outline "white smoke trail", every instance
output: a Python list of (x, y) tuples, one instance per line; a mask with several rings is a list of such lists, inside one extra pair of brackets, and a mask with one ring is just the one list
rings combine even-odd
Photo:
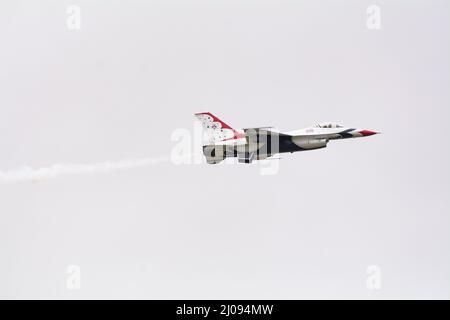
[(55, 164), (48, 167), (34, 168), (27, 166), (8, 171), (0, 171), (0, 183), (11, 183), (33, 181), (38, 181), (59, 176), (100, 173), (105, 173), (117, 170), (140, 167), (148, 166), (171, 161), (171, 157), (160, 157), (158, 158), (146, 158), (116, 161), (110, 161), (98, 163), (86, 164), (75, 164), (71, 163), (61, 164)]

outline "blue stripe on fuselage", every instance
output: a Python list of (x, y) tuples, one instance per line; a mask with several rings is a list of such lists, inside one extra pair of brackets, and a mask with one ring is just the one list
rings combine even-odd
[(354, 128), (348, 129), (343, 131), (337, 134), (341, 135), (342, 138), (350, 138), (354, 137), (353, 135), (348, 132), (350, 132), (356, 130)]

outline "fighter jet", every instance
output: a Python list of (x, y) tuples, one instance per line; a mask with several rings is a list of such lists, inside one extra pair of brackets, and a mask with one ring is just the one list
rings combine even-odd
[(203, 130), (203, 153), (208, 164), (216, 164), (230, 157), (237, 157), (239, 163), (252, 163), (253, 160), (260, 160), (269, 158), (277, 154), (284, 153), (288, 153), (325, 148), (330, 140), (346, 139), (351, 138), (365, 137), (377, 134), (377, 132), (369, 130), (346, 127), (333, 122), (320, 123), (310, 127), (286, 132), (280, 132), (272, 127), (247, 128), (237, 130), (231, 127), (210, 112), (202, 112), (194, 114), (196, 118), (201, 121)]

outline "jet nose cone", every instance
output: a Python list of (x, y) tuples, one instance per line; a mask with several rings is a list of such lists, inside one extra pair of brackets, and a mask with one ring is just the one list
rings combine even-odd
[(379, 133), (374, 131), (368, 130), (362, 130), (358, 132), (363, 136), (369, 136), (374, 135)]

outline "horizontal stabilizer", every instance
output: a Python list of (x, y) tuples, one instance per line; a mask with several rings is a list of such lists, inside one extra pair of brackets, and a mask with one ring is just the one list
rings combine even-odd
[(238, 162), (241, 163), (251, 163), (254, 159), (254, 157), (255, 153), (253, 152), (249, 152), (251, 153), (245, 152), (247, 153), (238, 153)]

